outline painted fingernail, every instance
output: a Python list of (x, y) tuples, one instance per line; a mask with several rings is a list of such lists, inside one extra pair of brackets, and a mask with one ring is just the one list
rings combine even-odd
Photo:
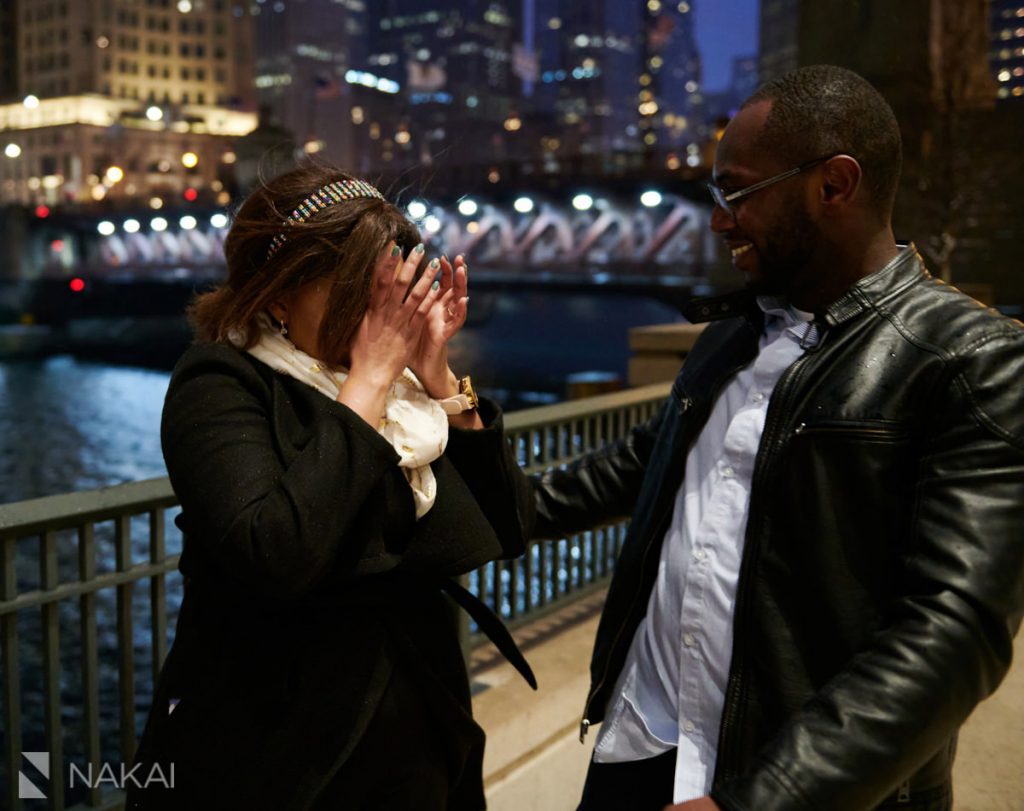
[(392, 249), (391, 252), (391, 256), (393, 257), (397, 256), (401, 253), (401, 249), (399, 245), (396, 244)]
[(431, 290), (433, 291), (437, 291), (440, 287), (440, 282), (435, 280), (432, 284), (431, 286)]
[(440, 262), (438, 258), (435, 258), (430, 261), (429, 266), (432, 269), (436, 269), (440, 266)]
[(416, 247), (415, 245), (414, 251), (418, 253), (423, 253), (425, 249), (423, 243), (419, 243)]

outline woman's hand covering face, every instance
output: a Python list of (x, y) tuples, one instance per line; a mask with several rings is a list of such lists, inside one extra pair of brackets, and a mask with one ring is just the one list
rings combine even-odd
[(352, 374), (368, 375), (388, 384), (399, 376), (404, 369), (412, 364), (420, 347), (428, 317), (441, 297), (441, 287), (433, 288), (435, 269), (429, 269), (409, 288), (417, 268), (424, 257), (423, 246), (418, 244), (404, 259), (396, 245), (393, 255), (382, 259), (375, 270), (375, 276), (369, 307), (355, 334), (350, 351)]

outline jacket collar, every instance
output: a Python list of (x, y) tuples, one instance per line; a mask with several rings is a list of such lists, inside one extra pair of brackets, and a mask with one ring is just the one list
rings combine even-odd
[[(820, 320), (828, 327), (833, 327), (851, 319), (877, 302), (904, 289), (927, 275), (923, 260), (913, 243), (906, 243), (896, 257), (879, 270), (860, 280), (827, 308)], [(763, 326), (764, 315), (753, 294), (745, 289), (717, 296), (691, 299), (682, 310), (683, 316), (692, 323), (702, 323), (740, 316), (745, 316), (759, 331)]]
[(927, 275), (923, 260), (912, 242), (902, 248), (899, 254), (882, 268), (858, 281), (845, 293), (824, 311), (823, 320), (830, 327), (836, 326), (853, 318), (879, 301), (899, 292)]

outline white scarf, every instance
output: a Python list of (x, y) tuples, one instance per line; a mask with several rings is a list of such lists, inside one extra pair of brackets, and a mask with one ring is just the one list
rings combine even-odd
[[(406, 368), (400, 377), (393, 382), (386, 395), (385, 410), (377, 430), (393, 447), (400, 457), (399, 465), (411, 488), (414, 498), (416, 519), (420, 518), (430, 510), (436, 498), (436, 480), (429, 463), (443, 455), (448, 439), (448, 422), (446, 414), (438, 402), (430, 397), (412, 371)], [(261, 333), (258, 342), (246, 351), (274, 370), (300, 380), (335, 401), (348, 372), (330, 370), (323, 364), (297, 348), (275, 328), (266, 313), (257, 317)], [(231, 336), (237, 346), (241, 341)]]

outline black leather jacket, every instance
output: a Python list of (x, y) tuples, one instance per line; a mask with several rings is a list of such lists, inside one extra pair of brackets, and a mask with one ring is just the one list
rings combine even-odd
[[(773, 392), (753, 476), (750, 509), (734, 616), (735, 638), (712, 795), (725, 810), (778, 811), (794, 809), (949, 808), (951, 801), (950, 772), (958, 728), (978, 702), (994, 690), (1007, 671), (1024, 601), (1024, 328), (929, 276), (911, 245), (885, 268), (859, 282), (817, 319), (824, 339), (786, 370)], [(755, 308), (710, 324), (692, 351), (659, 415), (624, 441), (535, 481), (537, 535), (551, 537), (631, 513), (632, 525), (618, 563), (596, 639), (584, 725), (601, 720), (635, 630), (646, 611), (662, 544), (689, 451), (720, 389), (756, 355), (762, 315)]]

